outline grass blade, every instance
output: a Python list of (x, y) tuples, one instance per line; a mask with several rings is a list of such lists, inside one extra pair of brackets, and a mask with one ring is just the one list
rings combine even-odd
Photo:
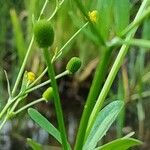
[(26, 53), (25, 40), (24, 42), (23, 34), (20, 23), (19, 22), (17, 15), (15, 10), (11, 10), (10, 13), (12, 23), (14, 34), (15, 41), (18, 55), (19, 61), (20, 66), (21, 64), (22, 63)]
[(115, 0), (114, 9), (114, 17), (115, 23), (116, 33), (118, 34), (129, 24), (130, 12), (130, 1), (128, 0)]

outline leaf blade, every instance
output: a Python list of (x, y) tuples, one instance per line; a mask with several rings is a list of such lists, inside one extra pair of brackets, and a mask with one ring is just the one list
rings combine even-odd
[(130, 1), (128, 0), (115, 0), (114, 5), (114, 15), (115, 25), (116, 33), (119, 34), (124, 28), (125, 30), (125, 27), (129, 24), (130, 12)]
[(27, 138), (27, 144), (34, 150), (42, 150), (42, 146), (40, 144), (29, 138)]
[(87, 150), (85, 149), (91, 150), (96, 147), (98, 141), (104, 136), (111, 125), (114, 121), (121, 110), (123, 106), (124, 103), (121, 101), (115, 101), (111, 103), (102, 109), (99, 113), (95, 121), (91, 130), (83, 147), (83, 150)]
[(20, 66), (21, 64), (22, 63), (26, 53), (26, 49), (25, 42), (23, 35), (23, 31), (22, 31), (20, 23), (17, 15), (15, 10), (13, 9), (11, 10), (10, 11), (10, 15), (13, 28), (14, 35), (16, 47), (17, 48), (17, 52), (19, 60)]
[(119, 138), (121, 139), (117, 139), (104, 145), (99, 147), (93, 150), (116, 150), (116, 146), (117, 148), (117, 150), (126, 150), (131, 147), (139, 145), (143, 144), (142, 143), (142, 142), (133, 138)]
[(60, 135), (60, 133), (47, 119), (39, 113), (36, 109), (30, 108), (29, 107), (28, 112), (29, 116), (43, 129), (46, 131), (56, 139), (60, 144), (62, 143)]

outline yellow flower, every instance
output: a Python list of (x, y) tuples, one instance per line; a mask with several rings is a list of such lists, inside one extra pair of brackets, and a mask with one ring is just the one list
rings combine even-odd
[(91, 21), (91, 22), (96, 23), (98, 18), (98, 14), (97, 10), (94, 10), (90, 12), (89, 11), (88, 15)]
[(30, 83), (34, 81), (35, 79), (35, 74), (32, 72), (28, 72), (27, 75), (27, 79)]

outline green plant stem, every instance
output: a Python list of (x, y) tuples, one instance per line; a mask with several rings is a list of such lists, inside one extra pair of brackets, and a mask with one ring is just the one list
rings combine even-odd
[(89, 23), (90, 22), (86, 22), (80, 29), (75, 32), (72, 36), (63, 46), (58, 52), (58, 56), (57, 54), (56, 58), (52, 59), (52, 63), (53, 62), (60, 57), (62, 51), (69, 45), (71, 41), (73, 41), (74, 38), (86, 27)]
[(17, 106), (22, 99), (21, 97), (17, 99), (17, 100), (9, 111), (10, 114), (14, 111)]
[(45, 99), (43, 98), (39, 98), (41, 99), (38, 99), (28, 104), (14, 112), (13, 115), (16, 115), (22, 111), (34, 105), (43, 101), (45, 101)]
[(99, 63), (96, 70), (92, 84), (85, 104), (81, 119), (77, 135), (75, 147), (75, 150), (82, 148), (84, 140), (86, 130), (89, 118), (90, 115), (96, 101), (98, 96), (103, 83), (103, 81), (105, 77), (105, 75), (111, 54), (112, 50), (110, 49), (105, 49), (104, 52), (103, 56), (99, 62)]
[(0, 131), (6, 122), (8, 118), (7, 117), (6, 115), (5, 117), (1, 124), (0, 125)]
[(7, 103), (3, 109), (2, 110), (0, 114), (0, 119), (1, 119), (9, 107), (12, 103), (12, 101), (11, 101), (7, 102)]
[(82, 13), (86, 18), (88, 21), (89, 23), (90, 21), (90, 26), (91, 26), (93, 31), (97, 36), (100, 43), (104, 46), (106, 46), (106, 44), (103, 38), (102, 37), (102, 36), (99, 30), (92, 22), (89, 17), (86, 9), (83, 4), (81, 0), (75, 0), (75, 2), (78, 7)]
[[(118, 55), (115, 61), (109, 74), (107, 78), (100, 94), (96, 103), (90, 116), (90, 117), (87, 130), (86, 133), (86, 139), (88, 135), (96, 118), (97, 115), (102, 107), (104, 101), (109, 91), (111, 86), (122, 63), (125, 56), (128, 51), (129, 46), (125, 45), (123, 45), (120, 50)], [(135, 21), (142, 15), (144, 10), (145, 10), (146, 7), (149, 2), (149, 0), (144, 0), (142, 3), (140, 8), (136, 16), (134, 21)], [(133, 37), (137, 29), (137, 27), (134, 28), (134, 29), (129, 32), (125, 40), (128, 41)]]
[(138, 18), (127, 26), (121, 33), (121, 37), (127, 34), (128, 33), (134, 28), (140, 24), (141, 24), (144, 19), (150, 15), (150, 7), (148, 7), (143, 13), (143, 15)]
[[(10, 115), (16, 107), (17, 106), (20, 99), (19, 98), (17, 102), (16, 100), (16, 102), (9, 111), (8, 109), (9, 107), (12, 103), (13, 102), (15, 101), (15, 99), (10, 101), (6, 104), (7, 106), (5, 109), (6, 112), (7, 110), (7, 112), (6, 116), (5, 116), (3, 121), (0, 126), (0, 131), (4, 125), (8, 119), (9, 119)], [(9, 105), (7, 105), (7, 104), (8, 104)]]
[(50, 0), (45, 0), (45, 2), (41, 10), (39, 17), (38, 18), (38, 22), (40, 20), (42, 16), (47, 5), (49, 1)]
[(136, 46), (141, 47), (148, 48), (149, 50), (150, 46), (150, 41), (149, 40), (139, 39), (132, 39), (128, 41), (121, 39), (118, 38), (118, 42), (117, 40), (116, 43), (112, 43), (113, 46), (117, 45), (116, 46), (125, 44), (126, 45)]
[(0, 120), (6, 112), (7, 110), (14, 101), (19, 98), (20, 94), (18, 94), (15, 98), (8, 100), (8, 101), (5, 106), (0, 113)]
[(62, 110), (61, 105), (60, 98), (59, 96), (57, 84), (55, 78), (55, 74), (51, 61), (51, 57), (52, 59), (50, 52), (49, 54), (48, 48), (45, 48), (43, 52), (44, 52), (44, 56), (48, 67), (48, 71), (49, 77), (51, 80), (51, 84), (54, 91), (54, 101), (56, 112), (58, 123), (61, 136), (63, 149), (66, 150), (68, 150), (68, 146), (66, 133), (64, 123)]
[[(52, 63), (57, 60), (60, 56), (62, 51), (71, 43), (69, 42), (72, 42), (75, 37), (87, 26), (89, 22), (86, 22), (80, 29), (75, 32), (72, 36), (62, 47), (59, 51), (58, 53), (60, 54), (58, 55), (54, 58), (52, 58)], [(43, 72), (41, 74), (33, 83), (29, 85), (29, 88), (33, 87), (45, 74), (46, 73), (48, 68), (45, 68)]]
[(48, 69), (49, 68), (45, 68), (43, 72), (38, 76), (34, 82), (29, 85), (29, 88), (31, 88), (43, 77), (46, 73)]
[[(145, 91), (141, 93), (142, 100), (143, 99), (149, 97), (150, 97), (150, 91)], [(131, 100), (138, 100), (140, 98), (139, 94), (134, 94), (131, 96)]]
[(58, 0), (54, 0), (56, 1), (56, 6), (52, 14), (48, 19), (48, 21), (50, 21), (56, 13), (59, 8), (60, 7), (59, 2)]
[[(25, 92), (26, 94), (33, 91), (46, 85), (50, 83), (51, 81), (52, 80), (48, 80), (38, 85), (33, 87), (34, 88), (30, 88)], [(64, 76), (69, 74), (69, 71), (67, 70), (63, 72), (55, 77), (55, 79), (58, 79)]]
[[(12, 91), (12, 96), (13, 98), (15, 94), (21, 79), (23, 73), (25, 68), (26, 63), (28, 59), (29, 55), (31, 51), (32, 46), (34, 41), (34, 35), (33, 35), (30, 42), (29, 47), (28, 46), (27, 52), (24, 59), (22, 64), (18, 75), (15, 83)], [(48, 2), (48, 0), (46, 0), (41, 10), (39, 17), (38, 18), (38, 22), (40, 20), (43, 13), (45, 9)]]
[(20, 81), (23, 73), (24, 71), (25, 66), (28, 58), (31, 51), (32, 45), (34, 40), (34, 36), (33, 35), (30, 43), (26, 54), (23, 62), (18, 75), (14, 86), (12, 92), (12, 96), (13, 98), (15, 94)]

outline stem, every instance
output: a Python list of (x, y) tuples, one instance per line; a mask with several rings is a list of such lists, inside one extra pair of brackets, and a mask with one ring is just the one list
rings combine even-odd
[[(111, 86), (122, 63), (125, 56), (128, 51), (129, 46), (125, 45), (124, 44), (121, 48), (119, 53), (116, 59), (108, 76), (105, 83), (99, 96), (97, 101), (91, 114), (90, 117), (87, 130), (86, 135), (86, 139), (89, 134), (93, 124), (95, 120), (97, 115), (102, 107), (104, 101), (109, 91)], [(144, 0), (142, 3), (140, 8), (136, 16), (134, 21), (136, 21), (142, 14), (147, 5), (147, 3), (150, 1), (148, 0)], [(137, 29), (137, 27), (135, 28), (131, 31), (130, 32), (127, 36), (125, 40), (128, 41), (133, 37)]]
[(96, 101), (99, 94), (100, 90), (102, 87), (103, 81), (105, 77), (105, 75), (110, 58), (112, 50), (111, 49), (107, 49), (104, 54), (99, 63), (96, 70), (93, 81), (91, 86), (90, 91), (87, 98), (82, 115), (79, 127), (76, 140), (75, 149), (76, 150), (82, 148), (84, 140), (86, 130), (89, 118), (90, 115)]
[(59, 4), (58, 0), (54, 0), (56, 1), (56, 5), (55, 9), (52, 14), (49, 18), (48, 21), (50, 21), (54, 16), (59, 8), (60, 5)]
[(23, 73), (24, 71), (25, 66), (28, 58), (31, 51), (32, 45), (34, 40), (34, 36), (33, 35), (31, 40), (26, 54), (22, 65), (21, 67), (17, 78), (13, 89), (12, 92), (12, 98), (14, 96), (20, 81)]
[(143, 15), (141, 17), (137, 18), (138, 19), (134, 21), (127, 26), (121, 33), (121, 37), (127, 34), (128, 32), (129, 34), (129, 30), (130, 31), (141, 23), (146, 17), (150, 15), (150, 7), (148, 7), (143, 13)]
[(32, 83), (29, 85), (29, 88), (33, 87), (46, 73), (48, 68), (45, 68), (47, 69), (43, 69), (45, 70), (40, 74), (38, 78), (36, 78), (36, 80)]
[(40, 20), (46, 7), (49, 0), (45, 0), (45, 2), (41, 10), (39, 17), (38, 18), (38, 22)]
[[(141, 93), (142, 100), (143, 99), (149, 97), (150, 97), (150, 91), (145, 91)], [(138, 100), (140, 98), (139, 94), (134, 94), (131, 96), (131, 100)]]
[[(59, 51), (58, 53), (60, 54), (56, 56), (58, 57), (52, 58), (52, 63), (57, 60), (60, 56), (61, 52), (62, 51), (69, 45), (71, 41), (73, 41), (74, 38), (87, 26), (89, 22), (86, 22), (78, 31), (77, 29), (77, 33), (76, 31), (72, 36), (63, 46)], [(29, 88), (33, 87), (45, 74), (46, 73), (48, 68), (46, 68), (41, 74), (33, 83), (29, 85)]]
[(15, 100), (19, 98), (20, 94), (19, 94), (14, 98), (9, 100), (6, 104), (2, 111), (0, 113), (0, 120), (6, 112), (9, 107)]
[(61, 136), (63, 149), (66, 150), (68, 150), (67, 138), (64, 124), (63, 115), (61, 105), (60, 98), (59, 96), (57, 84), (55, 78), (55, 74), (51, 61), (51, 56), (48, 50), (48, 48), (45, 48), (44, 50), (44, 54), (46, 62), (48, 67), (48, 71), (49, 77), (51, 80), (51, 84), (54, 91), (54, 101), (56, 112), (58, 123)]
[(113, 46), (118, 45), (124, 45), (122, 44), (135, 46), (147, 48), (149, 49), (150, 47), (150, 41), (149, 40), (137, 39), (132, 39), (128, 41), (125, 41), (121, 39), (118, 39), (118, 41), (115, 41), (117, 42), (112, 44)]
[(6, 122), (8, 118), (6, 115), (3, 121), (0, 125), (0, 131)]
[(92, 27), (93, 31), (97, 36), (100, 43), (104, 46), (106, 46), (106, 44), (100, 32), (99, 31), (99, 30), (91, 21), (88, 15), (87, 10), (84, 6), (81, 0), (75, 0), (75, 2), (77, 6), (80, 10), (84, 16), (85, 16), (88, 21), (89, 23), (90, 21), (90, 26)]
[(8, 102), (7, 103), (3, 109), (0, 114), (0, 119), (1, 119), (11, 104), (13, 102), (10, 101)]
[(21, 98), (17, 99), (17, 100), (12, 107), (9, 112), (11, 114), (15, 109), (21, 100)]
[[(25, 92), (26, 94), (32, 91), (44, 86), (50, 83), (51, 81), (52, 80), (48, 80), (30, 89)], [(62, 73), (56, 76), (55, 79), (58, 79), (70, 73), (66, 70), (67, 71), (65, 71)]]
[[(50, 83), (51, 81), (52, 80), (48, 80), (34, 87), (29, 89), (25, 92), (26, 94), (37, 89), (46, 85)], [(55, 77), (55, 79), (58, 79), (64, 76), (69, 74), (68, 70), (65, 71)]]
[(45, 99), (44, 98), (40, 98), (40, 99), (34, 101), (21, 108), (15, 112), (14, 111), (13, 115), (17, 115), (17, 114), (31, 106), (32, 106), (40, 102), (45, 101)]
[(86, 22), (80, 29), (75, 32), (72, 36), (63, 46), (59, 51), (57, 57), (53, 59), (52, 58), (52, 62), (59, 58), (61, 54), (61, 53), (63, 50), (64, 49), (65, 49), (76, 36), (90, 23), (88, 22)]
[[(30, 42), (29, 47), (28, 46), (27, 52), (24, 59), (21, 67), (18, 75), (15, 83), (12, 91), (12, 98), (15, 94), (20, 81), (25, 68), (26, 63), (28, 58), (31, 51), (32, 46), (34, 41), (34, 35), (33, 35)], [(38, 20), (39, 21), (41, 17), (48, 2), (48, 0), (46, 0), (41, 10)]]

